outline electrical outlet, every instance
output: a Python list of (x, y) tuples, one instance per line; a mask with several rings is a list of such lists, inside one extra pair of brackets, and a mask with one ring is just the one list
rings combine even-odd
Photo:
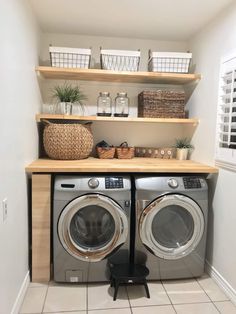
[(3, 218), (3, 222), (7, 219), (8, 213), (8, 207), (7, 198), (5, 198), (4, 200), (3, 198), (2, 204)]

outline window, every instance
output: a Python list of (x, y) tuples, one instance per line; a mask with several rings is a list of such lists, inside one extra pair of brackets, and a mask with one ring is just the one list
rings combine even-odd
[(235, 53), (222, 59), (220, 73), (219, 92), (218, 109), (217, 120), (216, 155), (216, 163), (223, 166), (231, 169), (236, 170), (236, 51)]

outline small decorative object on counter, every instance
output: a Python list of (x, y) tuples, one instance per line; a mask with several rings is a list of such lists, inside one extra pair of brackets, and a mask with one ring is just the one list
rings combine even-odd
[(87, 98), (81, 91), (79, 86), (78, 85), (74, 86), (71, 85), (66, 82), (65, 81), (63, 85), (57, 85), (53, 87), (52, 94), (53, 98), (54, 98), (58, 101), (60, 106), (60, 110), (59, 110), (61, 114), (69, 115), (72, 114), (72, 106), (75, 105), (79, 106), (81, 110), (81, 114), (83, 114), (84, 110), (84, 105), (82, 101), (87, 99)]
[(188, 159), (188, 153), (194, 149), (194, 146), (190, 143), (190, 139), (186, 138), (181, 138), (183, 139), (176, 139), (175, 148), (176, 146), (176, 159), (180, 160), (184, 160)]
[(43, 142), (45, 151), (49, 157), (53, 159), (64, 160), (77, 160), (87, 158), (90, 154), (92, 150), (93, 144), (93, 136), (91, 130), (91, 123), (83, 124), (58, 124), (43, 120), (46, 125), (43, 134)]
[(139, 67), (140, 55), (140, 51), (115, 50), (106, 49), (106, 50), (102, 49), (100, 50), (101, 68), (106, 70), (123, 71), (138, 71)]
[(135, 157), (142, 157), (153, 158), (172, 159), (174, 155), (175, 151), (176, 150), (172, 147), (173, 148), (167, 147), (162, 148), (144, 147), (135, 147)]
[(100, 92), (98, 97), (97, 100), (97, 115), (100, 116), (111, 116), (112, 112), (112, 101), (109, 92)]
[(162, 118), (185, 118), (185, 91), (163, 90), (145, 90), (138, 95), (138, 117)]
[(119, 92), (116, 97), (115, 100), (115, 111), (114, 116), (117, 117), (128, 117), (129, 113), (129, 99), (126, 92)]
[(192, 56), (192, 53), (170, 52), (151, 52), (149, 49), (149, 54), (148, 69), (149, 71), (158, 72), (179, 73), (187, 73), (189, 72), (189, 68)]
[(115, 154), (115, 147), (114, 147), (110, 145), (106, 142), (104, 140), (98, 143), (97, 142), (96, 148), (97, 154), (100, 159), (113, 159)]
[(130, 159), (134, 157), (134, 147), (129, 147), (127, 142), (122, 142), (124, 143), (121, 143), (119, 147), (116, 148), (117, 158), (120, 159)]
[(89, 67), (91, 55), (91, 49), (78, 48), (58, 47), (54, 47), (50, 46), (49, 49), (51, 64), (52, 67), (76, 68), (83, 68), (88, 69)]

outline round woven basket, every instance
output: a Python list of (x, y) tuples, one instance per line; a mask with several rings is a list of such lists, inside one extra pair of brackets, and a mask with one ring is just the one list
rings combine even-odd
[(75, 160), (87, 158), (90, 154), (92, 150), (93, 144), (93, 137), (91, 132), (90, 125), (72, 124), (57, 124), (46, 121), (46, 125), (43, 134), (43, 141), (45, 150), (48, 156), (53, 159), (68, 160)]

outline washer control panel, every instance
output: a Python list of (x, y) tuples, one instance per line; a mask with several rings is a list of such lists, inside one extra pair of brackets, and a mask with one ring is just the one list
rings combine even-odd
[(122, 189), (124, 187), (123, 178), (121, 177), (105, 177), (105, 188), (108, 189)]
[(184, 188), (187, 189), (197, 189), (202, 187), (200, 178), (196, 177), (185, 177), (183, 178)]

